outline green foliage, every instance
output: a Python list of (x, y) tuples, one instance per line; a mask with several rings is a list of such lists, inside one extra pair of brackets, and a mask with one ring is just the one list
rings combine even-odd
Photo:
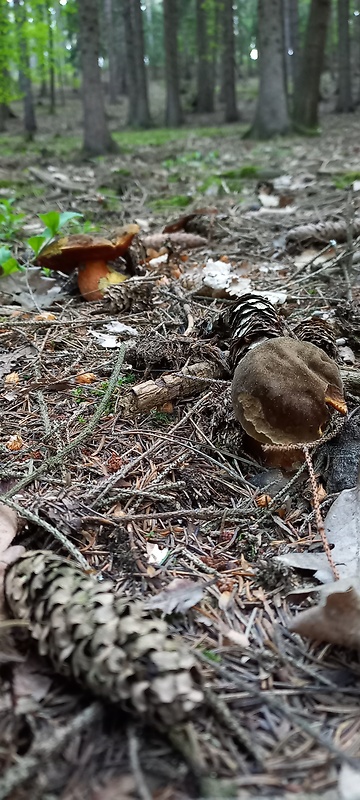
[(13, 199), (3, 199), (0, 203), (0, 241), (10, 241), (16, 237), (21, 228), (21, 223), (24, 217), (24, 214), (15, 213), (12, 208), (14, 201)]
[(164, 198), (158, 198), (148, 202), (150, 206), (155, 209), (172, 208), (172, 207), (179, 208), (185, 208), (192, 202), (192, 198), (186, 195), (177, 195), (173, 196), (169, 196)]
[(0, 245), (0, 260), (1, 274), (4, 276), (9, 275), (22, 269), (16, 259), (12, 255), (11, 251), (6, 247)]
[(354, 181), (360, 180), (360, 172), (353, 171), (355, 172), (350, 172), (340, 173), (333, 177), (333, 183), (337, 189), (344, 189), (349, 188)]
[(44, 214), (39, 214), (38, 216), (44, 224), (45, 228), (42, 234), (31, 237), (27, 240), (27, 244), (31, 247), (36, 257), (40, 254), (41, 250), (52, 242), (56, 236), (60, 234), (65, 226), (69, 223), (82, 218), (81, 214), (73, 212), (65, 212), (61, 213), (56, 211), (51, 211)]

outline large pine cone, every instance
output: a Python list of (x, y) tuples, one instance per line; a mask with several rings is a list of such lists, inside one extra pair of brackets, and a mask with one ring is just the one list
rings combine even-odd
[(116, 596), (109, 581), (100, 582), (64, 559), (46, 551), (29, 551), (8, 568), (5, 580), (5, 592), (8, 605), (13, 615), (27, 623), (41, 655), (49, 656), (56, 670), (67, 677), (73, 677), (84, 687), (114, 703), (120, 703), (122, 707), (161, 727), (169, 727), (189, 716), (203, 701), (198, 670), (192, 654), (179, 645), (170, 634), (166, 622), (148, 612), (141, 601)]
[(311, 343), (323, 350), (329, 357), (335, 359), (337, 354), (336, 338), (334, 328), (326, 321), (316, 317), (312, 317), (301, 322), (293, 329), (293, 333), (299, 340)]
[(230, 355), (231, 366), (234, 369), (241, 359), (252, 346), (268, 339), (286, 335), (284, 322), (280, 318), (271, 302), (257, 295), (247, 294), (241, 297), (239, 301), (226, 312), (226, 318), (231, 332)]

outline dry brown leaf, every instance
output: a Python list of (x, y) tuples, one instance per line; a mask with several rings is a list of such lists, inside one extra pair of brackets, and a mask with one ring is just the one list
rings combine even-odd
[(5, 385), (17, 384), (19, 381), (19, 374), (16, 372), (12, 372), (6, 376), (4, 381)]
[(20, 434), (16, 432), (16, 434), (11, 435), (5, 445), (6, 448), (11, 451), (17, 451), (21, 450), (22, 446), (23, 446), (24, 442)]
[(190, 579), (174, 579), (164, 590), (147, 601), (146, 607), (150, 609), (159, 609), (165, 614), (180, 613), (184, 613), (199, 602), (202, 598), (204, 590), (208, 584), (193, 581)]
[[(341, 578), (350, 578), (359, 574), (360, 566), (360, 492), (358, 487), (351, 489), (346, 489), (341, 492), (331, 507), (324, 521), (327, 538), (330, 544), (334, 545), (331, 553), (338, 572)], [(288, 566), (314, 572), (317, 579), (325, 583), (333, 581), (333, 576), (324, 552), (305, 552), (303, 553), (290, 553), (277, 557), (276, 560)]]
[(300, 613), (289, 625), (290, 630), (310, 639), (353, 648), (360, 648), (360, 585), (345, 579), (325, 586), (321, 590), (319, 604)]
[(76, 383), (81, 385), (83, 384), (85, 385), (90, 384), (97, 380), (97, 376), (93, 373), (82, 373), (78, 375), (75, 378)]

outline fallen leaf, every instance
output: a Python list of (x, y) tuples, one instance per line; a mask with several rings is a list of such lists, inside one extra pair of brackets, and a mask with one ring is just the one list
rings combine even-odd
[(149, 564), (156, 565), (161, 565), (165, 560), (169, 552), (169, 548), (160, 548), (157, 544), (147, 543), (146, 548), (148, 556), (148, 560)]
[(23, 308), (30, 309), (48, 308), (55, 302), (66, 298), (67, 294), (63, 292), (59, 283), (54, 279), (46, 276), (40, 267), (27, 267), (26, 271), (22, 272), (17, 272), (1, 278), (0, 295), (0, 302), (5, 305), (9, 303), (9, 299), (20, 304)]
[(152, 609), (159, 609), (166, 615), (174, 613), (184, 613), (197, 604), (203, 597), (204, 590), (208, 584), (201, 582), (195, 582), (190, 579), (184, 579), (176, 578), (161, 592), (148, 600), (146, 603), (147, 608)]
[[(339, 800), (360, 800), (360, 770), (355, 768), (344, 762), (341, 766), (338, 779), (338, 786)], [(360, 189), (360, 181), (356, 181), (359, 183), (359, 191)]]
[(8, 450), (13, 451), (17, 451), (21, 450), (22, 446), (23, 446), (24, 442), (20, 434), (18, 433), (17, 433), (11, 436), (10, 436), (8, 440), (5, 444), (5, 446)]
[(327, 249), (325, 253), (319, 254), (319, 250), (314, 247), (310, 247), (305, 249), (294, 258), (294, 265), (298, 268), (304, 266), (304, 267), (311, 263), (315, 266), (319, 266), (331, 260), (335, 256), (336, 252), (334, 247)]
[(0, 554), (1, 554), (8, 549), (16, 534), (18, 521), (17, 515), (15, 511), (4, 504), (0, 503)]
[(75, 377), (75, 380), (77, 384), (84, 385), (92, 384), (97, 378), (95, 374), (93, 373), (81, 373)]
[[(360, 489), (357, 487), (343, 490), (332, 505), (324, 521), (325, 530), (329, 543), (334, 545), (332, 552), (332, 556), (338, 571), (340, 578), (348, 578), (358, 575), (360, 570)], [(327, 559), (325, 553), (304, 552), (277, 556), (276, 560), (288, 566), (310, 571), (315, 573), (315, 578), (324, 583), (332, 582), (334, 578)]]
[(3, 382), (7, 385), (12, 384), (17, 384), (19, 381), (19, 374), (16, 372), (12, 372), (5, 377), (5, 381)]
[(360, 583), (344, 579), (320, 588), (319, 594), (320, 598), (319, 604), (299, 613), (289, 625), (289, 629), (307, 638), (318, 641), (331, 643), (352, 648), (360, 648)]

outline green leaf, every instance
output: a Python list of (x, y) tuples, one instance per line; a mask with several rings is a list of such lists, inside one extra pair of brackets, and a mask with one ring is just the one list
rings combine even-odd
[(6, 247), (2, 246), (0, 249), (0, 260), (1, 272), (2, 276), (11, 274), (14, 272), (21, 270), (21, 268), (17, 261), (12, 255), (10, 250)]
[(27, 244), (31, 247), (34, 252), (35, 256), (38, 256), (40, 251), (45, 244), (49, 242), (49, 237), (47, 236), (41, 235), (38, 235), (31, 237), (27, 240)]
[(0, 264), (1, 266), (5, 262), (12, 257), (11, 251), (7, 248), (2, 246), (1, 248), (0, 246)]
[(2, 263), (1, 265), (2, 275), (6, 276), (18, 271), (21, 271), (22, 269), (17, 261), (14, 257), (12, 257)]
[(61, 215), (60, 212), (55, 211), (51, 211), (44, 214), (40, 214), (38, 215), (41, 220), (44, 224), (49, 230), (52, 236), (54, 236), (58, 233)]
[(62, 228), (70, 221), (77, 218), (82, 218), (83, 216), (82, 214), (74, 212), (64, 212), (60, 214), (58, 229), (60, 230)]

